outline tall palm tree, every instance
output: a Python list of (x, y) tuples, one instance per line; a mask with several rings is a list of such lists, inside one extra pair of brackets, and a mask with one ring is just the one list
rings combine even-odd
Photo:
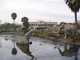
[(17, 14), (16, 13), (12, 13), (11, 16), (13, 20), (14, 30), (15, 31), (16, 30), (15, 25), (15, 19), (17, 18)]
[(78, 35), (78, 31), (77, 26), (78, 28), (77, 16), (78, 11), (79, 13), (80, 5), (80, 0), (65, 0), (66, 4), (68, 5), (72, 12), (73, 11), (74, 12), (75, 20), (75, 25), (76, 33), (76, 37)]

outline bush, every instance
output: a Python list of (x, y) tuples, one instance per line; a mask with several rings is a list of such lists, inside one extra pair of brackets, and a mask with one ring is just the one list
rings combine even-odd
[(62, 29), (59, 33), (60, 35), (64, 35), (64, 31)]

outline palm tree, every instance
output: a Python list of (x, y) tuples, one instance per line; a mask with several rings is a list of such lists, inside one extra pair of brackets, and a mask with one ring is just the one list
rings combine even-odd
[(13, 20), (14, 30), (14, 32), (16, 28), (15, 27), (15, 20), (17, 16), (17, 14), (16, 13), (12, 13), (11, 16)]
[(78, 25), (77, 18), (77, 13), (79, 12), (80, 6), (80, 0), (65, 0), (66, 4), (68, 5), (71, 10), (72, 11), (73, 11), (75, 18), (75, 25), (76, 33), (76, 37), (78, 34), (78, 27), (77, 29)]

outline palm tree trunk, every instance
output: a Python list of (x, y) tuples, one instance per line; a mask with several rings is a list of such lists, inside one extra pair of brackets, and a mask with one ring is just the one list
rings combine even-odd
[(76, 11), (74, 12), (75, 18), (75, 24), (76, 36), (78, 35), (78, 27), (77, 16), (77, 12)]
[(13, 20), (13, 29), (15, 33), (15, 20)]

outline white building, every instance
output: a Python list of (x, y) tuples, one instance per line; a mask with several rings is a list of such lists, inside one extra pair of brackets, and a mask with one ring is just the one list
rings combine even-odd
[(48, 22), (40, 21), (38, 22), (29, 22), (30, 26), (30, 28), (38, 27), (36, 28), (38, 29), (53, 29), (53, 26), (58, 24), (56, 23), (58, 22)]

